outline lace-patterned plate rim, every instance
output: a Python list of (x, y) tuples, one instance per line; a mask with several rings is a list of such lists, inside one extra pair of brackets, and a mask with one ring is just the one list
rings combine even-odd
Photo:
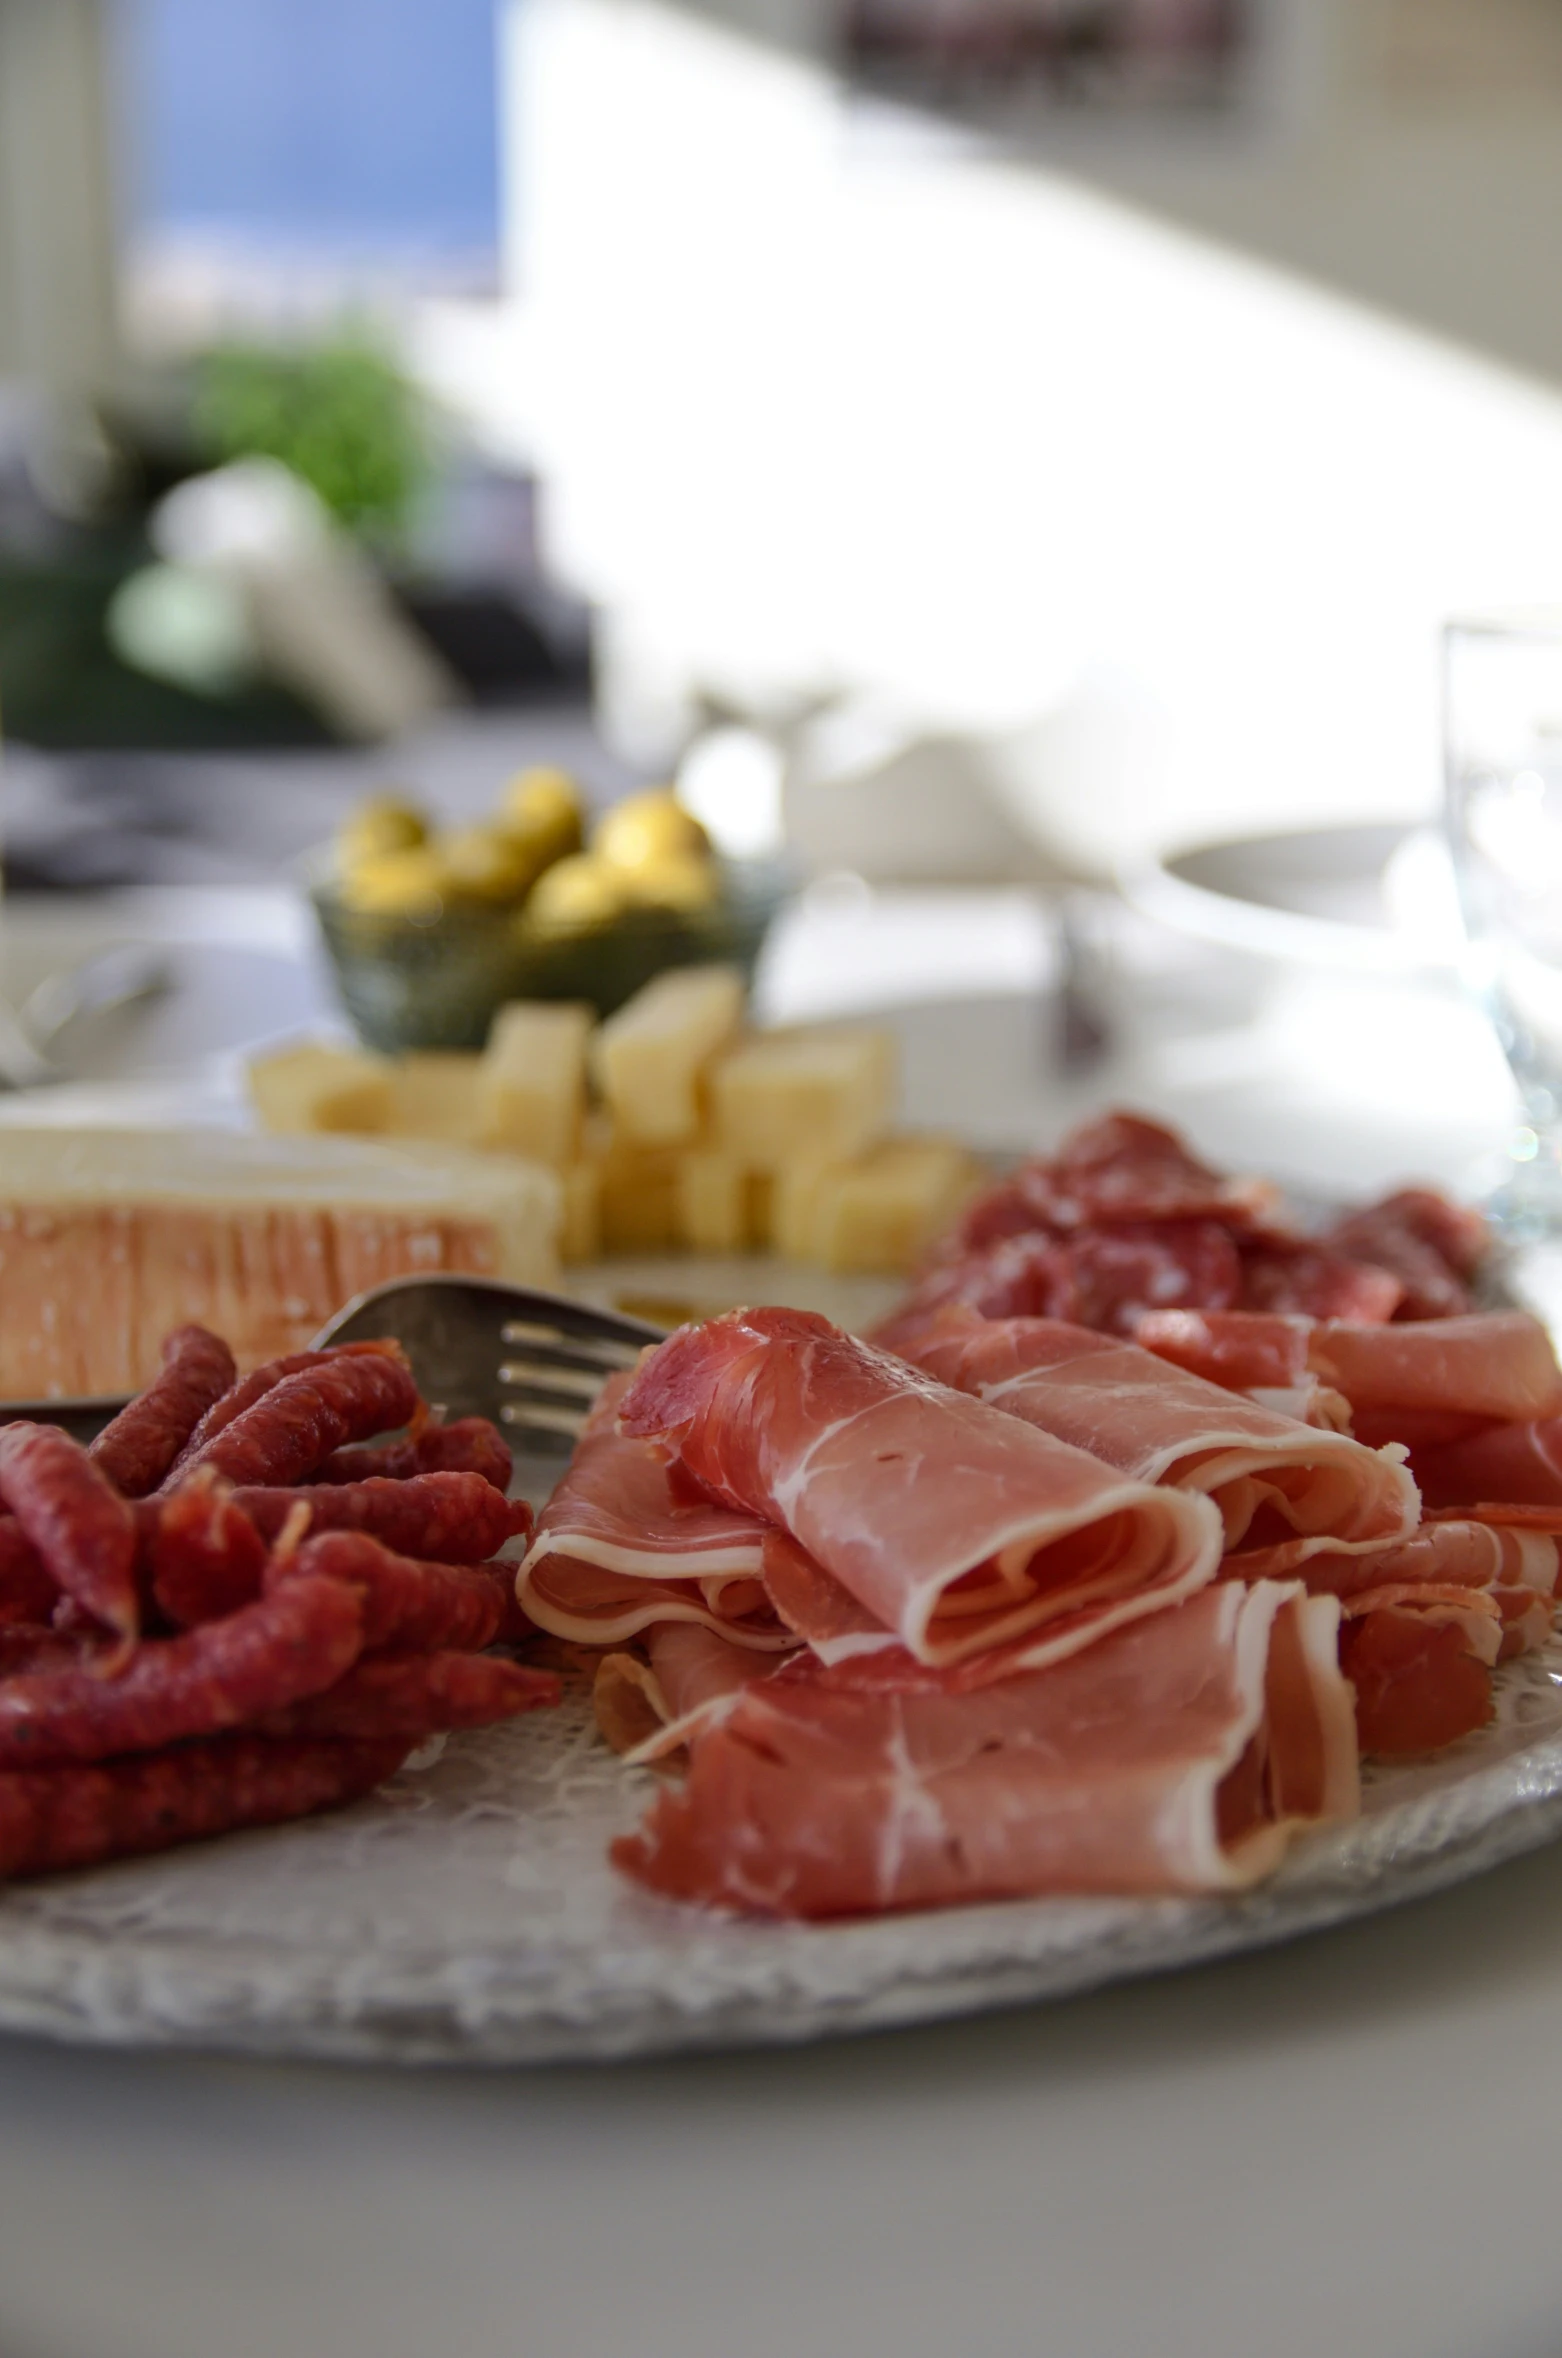
[(1300, 1843), (1275, 1879), (1237, 1900), (1046, 1898), (818, 1926), (731, 1919), (646, 1898), (612, 1873), (606, 1845), (642, 1808), (653, 1781), (626, 1772), (595, 1738), (583, 1688), (558, 1712), (450, 1743), (437, 1760), (337, 1815), (0, 1893), (0, 2028), (72, 2041), (376, 2062), (530, 2063), (613, 2058), (804, 2040), (1055, 1998), (1272, 1944), (1444, 1889), (1562, 1835), (1562, 1637), (1504, 1673), (1494, 1724), (1441, 1757), (1374, 1769), (1361, 1819)]

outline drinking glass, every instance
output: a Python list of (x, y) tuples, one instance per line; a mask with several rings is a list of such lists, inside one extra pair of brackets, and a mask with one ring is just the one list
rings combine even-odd
[(1524, 1116), (1509, 1143), (1506, 1170), (1490, 1209), (1511, 1232), (1562, 1235), (1562, 607), (1462, 619), (1446, 626), (1442, 648), (1447, 828), (1467, 934), (1466, 976), (1490, 1013), (1521, 1094)]

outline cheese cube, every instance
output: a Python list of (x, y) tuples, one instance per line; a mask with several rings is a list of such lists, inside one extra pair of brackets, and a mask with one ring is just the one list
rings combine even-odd
[(591, 1046), (592, 1074), (622, 1136), (650, 1145), (671, 1145), (694, 1139), (702, 1123), (702, 1081), (711, 1060), (738, 1031), (744, 1003), (744, 983), (736, 967), (710, 966), (669, 971), (656, 978), (600, 1027)]
[(588, 1161), (569, 1165), (560, 1175), (562, 1208), (559, 1248), (561, 1259), (567, 1263), (590, 1262), (601, 1254), (601, 1176), (599, 1166)]
[(251, 1060), (247, 1071), (250, 1095), (263, 1129), (277, 1134), (372, 1133), (387, 1127), (392, 1103), (391, 1069), (379, 1058), (311, 1042)]
[(897, 1088), (895, 1043), (889, 1032), (858, 1027), (786, 1030), (751, 1036), (718, 1061), (710, 1075), (710, 1091), (717, 1141), (752, 1168), (777, 1172), (803, 1152), (818, 1159), (844, 1159), (859, 1153), (881, 1135), (891, 1115)]
[(810, 1201), (810, 1257), (835, 1272), (898, 1272), (912, 1269), (979, 1181), (980, 1174), (972, 1157), (953, 1140), (902, 1138), (888, 1141), (857, 1160), (825, 1170)]
[(460, 1144), (475, 1144), (478, 1133), (478, 1089), (481, 1058), (475, 1051), (427, 1051), (404, 1055), (394, 1063), (389, 1129), (394, 1135)]
[(583, 1003), (515, 1002), (500, 1008), (494, 1019), (479, 1075), (478, 1100), (479, 1139), (482, 1144), (503, 1147), (558, 1167), (570, 1164), (579, 1152), (585, 1105), (587, 1043), (595, 1021), (593, 1010)]
[(671, 1146), (652, 1147), (622, 1136), (608, 1117), (599, 1114), (588, 1121), (585, 1159), (597, 1172), (601, 1252), (606, 1253), (657, 1253), (675, 1248), (681, 1241), (679, 1198), (680, 1149)]
[(816, 1241), (820, 1200), (827, 1178), (838, 1166), (815, 1157), (804, 1157), (787, 1164), (773, 1175), (770, 1238), (774, 1250), (784, 1258), (800, 1261), (817, 1260)]
[(769, 1240), (769, 1183), (762, 1175), (748, 1171), (732, 1156), (717, 1148), (700, 1147), (684, 1153), (679, 1164), (678, 1199), (682, 1242), (692, 1250), (715, 1254), (736, 1254), (763, 1247)]

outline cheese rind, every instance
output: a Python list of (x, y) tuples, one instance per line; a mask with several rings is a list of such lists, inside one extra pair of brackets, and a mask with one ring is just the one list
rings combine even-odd
[(847, 1159), (881, 1137), (893, 1110), (898, 1082), (893, 1034), (866, 1026), (787, 1030), (752, 1035), (715, 1063), (708, 1078), (714, 1129), (718, 1142), (752, 1169), (777, 1172), (804, 1153), (816, 1159)]
[(596, 1018), (586, 1003), (517, 1002), (501, 1007), (496, 1014), (481, 1063), (478, 1093), (478, 1135), (481, 1143), (525, 1154), (559, 1168), (571, 1163), (579, 1152), (585, 1107), (587, 1045)]
[(646, 986), (602, 1025), (591, 1043), (591, 1072), (621, 1136), (648, 1145), (674, 1145), (695, 1139), (702, 1125), (702, 1083), (713, 1058), (737, 1033), (744, 1006), (744, 982), (736, 967), (712, 966), (667, 971)]
[(384, 1130), (390, 1118), (393, 1098), (393, 1069), (378, 1058), (317, 1043), (304, 1043), (251, 1060), (247, 1075), (250, 1095), (263, 1128), (276, 1134), (372, 1133)]
[(163, 1335), (191, 1319), (225, 1335), (242, 1365), (301, 1347), (354, 1294), (394, 1276), (449, 1268), (545, 1285), (555, 1277), (560, 1192), (553, 1175), (520, 1160), (427, 1145), (317, 1137), (248, 1136), (219, 1130), (119, 1131), (15, 1126), (0, 1134), (0, 1398), (100, 1396), (134, 1389), (157, 1372)]

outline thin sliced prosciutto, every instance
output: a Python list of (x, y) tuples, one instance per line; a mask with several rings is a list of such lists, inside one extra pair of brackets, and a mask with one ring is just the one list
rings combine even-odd
[(820, 1918), (1046, 1892), (1162, 1893), (1240, 1890), (1273, 1869), (1296, 1830), (1355, 1812), (1360, 1798), (1352, 1698), (1336, 1664), (1338, 1604), (1291, 1586), (1221, 1583), (1062, 1662), (972, 1693), (951, 1693), (939, 1673), (900, 1661), (892, 1675), (880, 1656), (826, 1670), (805, 1656), (742, 1687), (734, 1704), (695, 1742), (687, 1783), (658, 1797), (640, 1830), (613, 1847), (622, 1871), (661, 1894), (769, 1915)]
[(740, 1695), (756, 1678), (769, 1675), (774, 1666), (767, 1658), (693, 1623), (667, 1621), (651, 1627), (645, 1640), (646, 1658), (620, 1653), (607, 1655), (598, 1666), (592, 1692), (596, 1719), (609, 1744), (633, 1765), (649, 1765), (682, 1751), (731, 1715)]
[(654, 1446), (619, 1433), (616, 1417), (630, 1377), (619, 1374), (607, 1384), (561, 1481), (541, 1513), (516, 1586), (521, 1607), (542, 1630), (582, 1644), (619, 1644), (662, 1619), (694, 1623), (760, 1650), (779, 1650), (795, 1642), (770, 1608), (760, 1577), (766, 1525), (755, 1517), (719, 1504), (684, 1481)]
[[(1431, 1593), (1477, 1595), (1489, 1601), (1500, 1622), (1497, 1660), (1506, 1660), (1540, 1645), (1549, 1632), (1558, 1576), (1558, 1542), (1555, 1534), (1472, 1517), (1430, 1520), (1402, 1544), (1355, 1555), (1327, 1549), (1307, 1554), (1295, 1542), (1227, 1554), (1222, 1575), (1250, 1580), (1300, 1578), (1313, 1593), (1335, 1593), (1353, 1607), (1355, 1600), (1386, 1589), (1415, 1593), (1425, 1600)], [(1475, 1608), (1484, 1618), (1486, 1605)]]
[(1493, 1708), (1492, 1671), (1501, 1643), (1500, 1619), (1490, 1601), (1474, 1592), (1415, 1587), (1364, 1592), (1343, 1605), (1339, 1644), (1341, 1670), (1354, 1689), (1358, 1737), (1362, 1751), (1390, 1755), (1438, 1749), (1487, 1724)]
[(1360, 1424), (1364, 1412), (1410, 1411), (1482, 1422), (1541, 1420), (1562, 1412), (1562, 1375), (1545, 1328), (1526, 1312), (1514, 1310), (1387, 1325), (1226, 1311), (1170, 1311), (1147, 1315), (1135, 1329), (1135, 1342), (1188, 1371), (1236, 1389), (1294, 1385), (1313, 1375), (1349, 1400)]
[(1452, 1441), (1418, 1440), (1412, 1444), (1412, 1458), (1429, 1507), (1467, 1507), (1486, 1500), (1543, 1508), (1562, 1507), (1562, 1416), (1532, 1422), (1497, 1425)]
[(619, 1409), (622, 1430), (663, 1444), (702, 1488), (726, 1507), (779, 1525), (922, 1664), (956, 1663), (1023, 1640), (1025, 1665), (1060, 1659), (1120, 1626), (1182, 1600), (1213, 1578), (1221, 1546), (1220, 1518), (1205, 1498), (1127, 1478), (1094, 1457), (929, 1377), (805, 1312), (763, 1308), (680, 1330), (644, 1359)]
[(1138, 1479), (1208, 1494), (1221, 1512), (1228, 1549), (1254, 1531), (1349, 1549), (1379, 1547), (1409, 1535), (1419, 1518), (1416, 1489), (1398, 1455), (1372, 1452), (1342, 1433), (1307, 1424), (1189, 1374), (1136, 1346), (1059, 1322), (1035, 1319), (985, 1321), (948, 1311), (909, 1344), (919, 1365), (938, 1378), (1088, 1452)]

